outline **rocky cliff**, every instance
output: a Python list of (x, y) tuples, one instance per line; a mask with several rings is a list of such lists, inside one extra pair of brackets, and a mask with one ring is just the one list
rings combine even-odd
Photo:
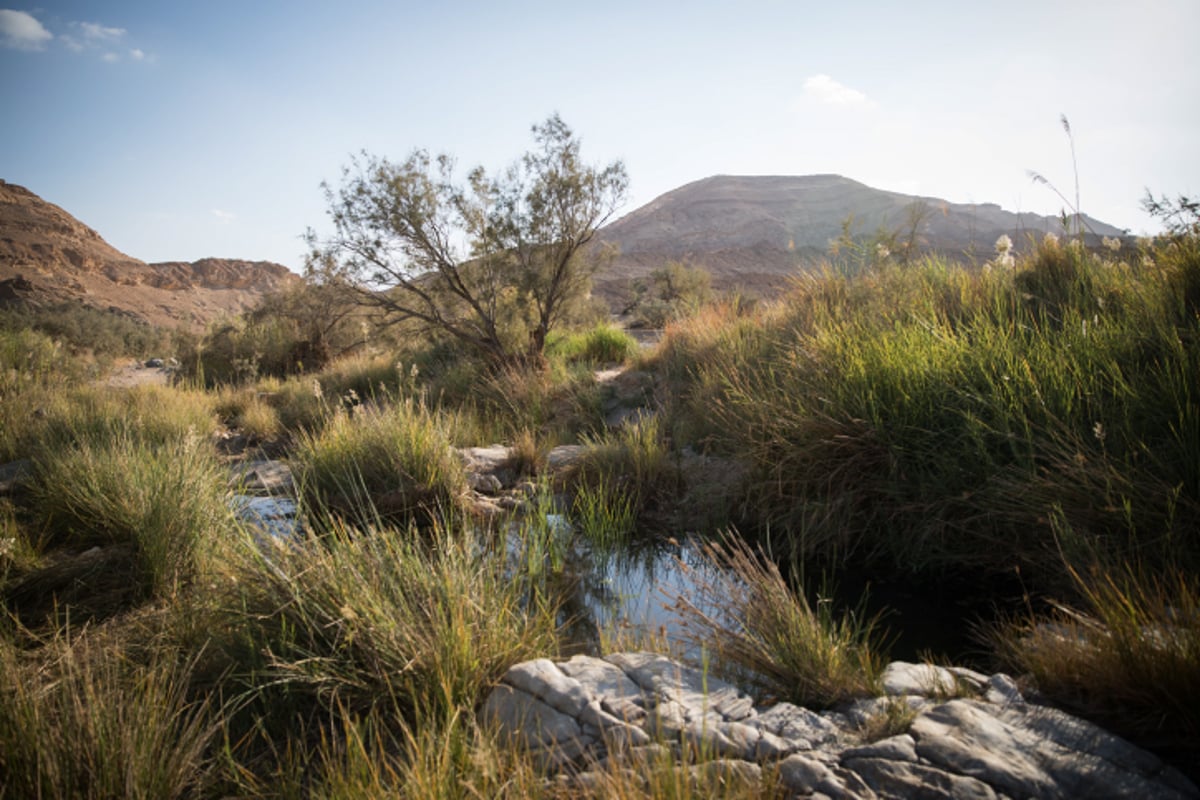
[(27, 304), (49, 306), (75, 303), (128, 316), (155, 325), (198, 329), (220, 315), (237, 313), (255, 304), (264, 293), (274, 291), (301, 279), (282, 265), (269, 262), (209, 258), (191, 263), (175, 262), (149, 264), (124, 254), (106, 242), (96, 231), (22, 186), (0, 181), (0, 304)]

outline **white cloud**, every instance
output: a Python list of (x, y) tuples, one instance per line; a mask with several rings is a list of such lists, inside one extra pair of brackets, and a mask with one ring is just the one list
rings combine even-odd
[(138, 61), (144, 60), (146, 58), (146, 54), (140, 49), (135, 48), (129, 51), (129, 55), (133, 60)]
[(221, 224), (228, 224), (236, 218), (234, 213), (219, 209), (213, 209), (211, 212)]
[(803, 84), (804, 96), (824, 104), (843, 106), (853, 106), (864, 107), (874, 105), (864, 93), (844, 85), (825, 74), (817, 74), (806, 79)]
[(127, 32), (125, 29), (105, 26), (98, 23), (81, 22), (75, 24), (83, 33), (85, 39), (98, 42), (111, 42), (122, 38)]
[(119, 54), (112, 52), (107, 52), (102, 56), (102, 60), (108, 63), (114, 63), (119, 62), (120, 58)]
[(27, 12), (5, 9), (0, 9), (0, 46), (17, 49), (30, 50), (42, 50), (44, 46), (53, 36), (37, 19)]

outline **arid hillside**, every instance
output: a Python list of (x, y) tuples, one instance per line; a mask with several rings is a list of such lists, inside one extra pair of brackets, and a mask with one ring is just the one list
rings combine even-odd
[(237, 313), (253, 305), (264, 294), (301, 279), (281, 264), (210, 258), (191, 263), (179, 262), (148, 264), (114, 249), (96, 232), (59, 207), (45, 201), (24, 187), (0, 181), (0, 304), (29, 304), (45, 306), (73, 303), (109, 311), (160, 326), (199, 329), (219, 315)]
[[(782, 176), (719, 176), (695, 181), (663, 195), (602, 229), (602, 239), (620, 247), (617, 261), (597, 280), (601, 291), (643, 276), (670, 260), (681, 260), (711, 270), (717, 288), (764, 288), (778, 285), (799, 268), (815, 265), (828, 256), (830, 242), (842, 234), (844, 222), (852, 215), (854, 235), (868, 238), (878, 231), (896, 231), (903, 242), (911, 236), (920, 253), (934, 251), (979, 262), (991, 256), (996, 238), (1007, 233), (1020, 248), (1030, 234), (1040, 237), (1046, 232), (1063, 233), (1062, 221), (1057, 217), (1007, 211), (992, 203), (958, 204), (931, 197), (920, 197), (875, 189), (839, 175)], [(1105, 236), (1122, 236), (1123, 230), (1084, 216), (1090, 240)]]

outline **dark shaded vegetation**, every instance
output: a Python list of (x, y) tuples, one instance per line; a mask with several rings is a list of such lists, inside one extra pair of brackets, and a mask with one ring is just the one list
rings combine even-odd
[(61, 343), (72, 350), (109, 358), (124, 356), (140, 358), (162, 355), (169, 342), (169, 334), (155, 327), (121, 314), (101, 310), (75, 303), (63, 303), (49, 306), (8, 306), (0, 308), (0, 331), (11, 333), (22, 331), (37, 331)]

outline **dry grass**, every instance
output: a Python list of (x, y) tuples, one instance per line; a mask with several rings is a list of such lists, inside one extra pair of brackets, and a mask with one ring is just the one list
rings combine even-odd
[(705, 548), (705, 558), (717, 566), (716, 578), (699, 583), (693, 597), (678, 596), (676, 606), (682, 615), (689, 641), (710, 653), (715, 670), (756, 686), (765, 694), (806, 707), (826, 708), (847, 700), (875, 694), (884, 663), (874, 619), (865, 619), (859, 611), (851, 610), (836, 614), (826, 601), (814, 606), (787, 585), (775, 563), (735, 535), (729, 535)]
[(1080, 604), (1054, 604), (1054, 612), (1046, 619), (1034, 615), (999, 626), (991, 635), (998, 654), (1013, 671), (1031, 676), (1038, 691), (1051, 701), (1145, 745), (1180, 749), (1193, 759), (1200, 755), (1200, 588), (1196, 576), (1176, 569), (1153, 575), (1131, 567), (1112, 569), (1071, 570), (1081, 600)]

